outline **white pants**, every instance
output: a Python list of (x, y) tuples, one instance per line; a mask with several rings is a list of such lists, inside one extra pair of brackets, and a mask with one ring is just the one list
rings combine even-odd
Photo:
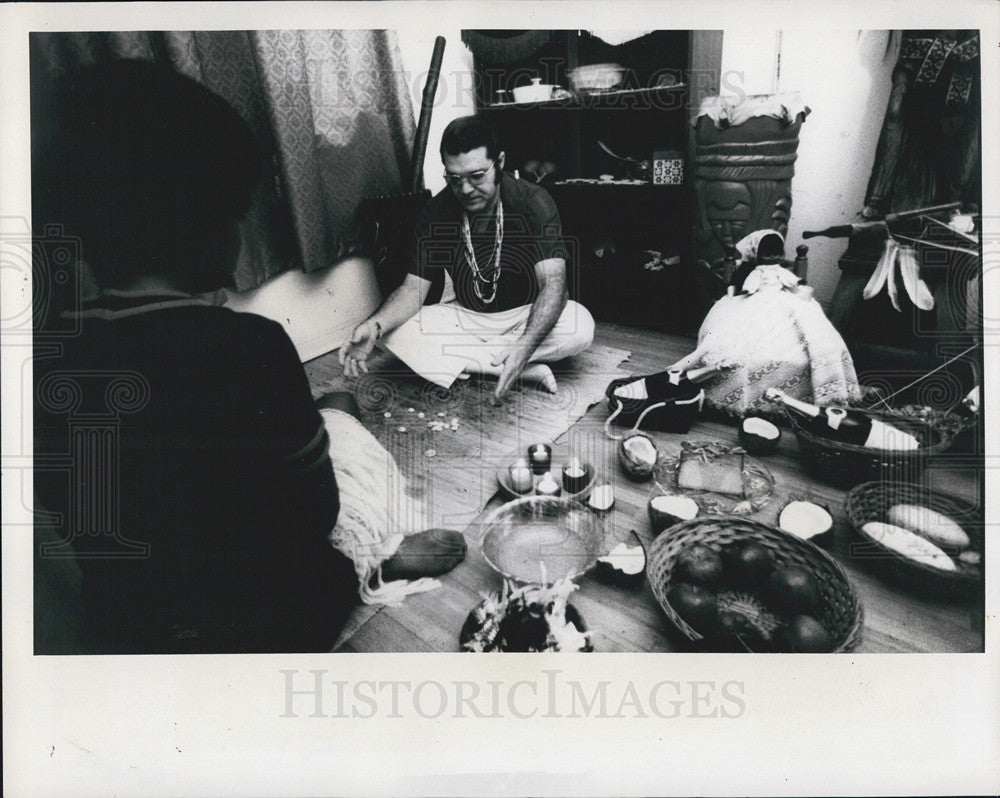
[[(382, 338), (381, 345), (404, 362), (415, 372), (434, 384), (448, 389), (462, 371), (481, 372), (488, 370), (494, 358), (519, 339), (525, 329), (531, 306), (527, 305), (496, 313), (482, 313), (470, 310), (453, 301), (424, 306), (414, 317)], [(553, 328), (532, 354), (529, 362), (551, 362), (580, 353), (591, 345), (594, 333), (594, 321), (589, 311), (577, 302), (569, 301)]]

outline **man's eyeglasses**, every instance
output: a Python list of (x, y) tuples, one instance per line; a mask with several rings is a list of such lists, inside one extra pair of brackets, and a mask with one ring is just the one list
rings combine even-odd
[(472, 187), (478, 187), (484, 184), (487, 180), (490, 174), (497, 167), (497, 163), (495, 160), (488, 169), (481, 170), (466, 174), (457, 174), (445, 172), (444, 177), (448, 185), (455, 190), (460, 189), (467, 180)]

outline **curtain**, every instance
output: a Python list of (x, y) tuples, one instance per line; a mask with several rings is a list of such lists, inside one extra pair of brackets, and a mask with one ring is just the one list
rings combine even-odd
[(462, 40), (479, 60), (495, 64), (509, 64), (529, 58), (551, 40), (553, 31), (540, 30), (462, 30), (461, 35)]
[(866, 198), (866, 216), (875, 216), (958, 200), (980, 204), (980, 167), (979, 40), (977, 32), (969, 30), (902, 31), (899, 57), (892, 75), (892, 87)]
[(356, 217), (361, 200), (366, 196), (399, 192), (407, 182), (415, 126), (410, 91), (394, 32), (381, 30), (319, 30), (315, 31), (249, 31), (32, 33), (32, 83), (55, 77), (74, 66), (115, 59), (141, 59), (162, 62), (199, 81), (228, 101), (247, 121), (270, 156), (271, 172), (261, 185), (243, 225), (243, 247), (236, 273), (237, 289), (246, 290), (291, 267), (310, 271), (330, 265), (360, 248)]

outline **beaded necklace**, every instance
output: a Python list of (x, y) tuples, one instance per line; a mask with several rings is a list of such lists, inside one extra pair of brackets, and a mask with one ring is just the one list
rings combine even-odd
[[(476, 296), (485, 304), (491, 304), (496, 297), (501, 268), (500, 262), (501, 256), (504, 223), (502, 201), (498, 199), (495, 238), (490, 260), (492, 264), (492, 270), (489, 277), (485, 277), (477, 262), (472, 242), (468, 213), (463, 212), (462, 223), (462, 229), (466, 260), (474, 277), (473, 286)], [(486, 291), (490, 291), (488, 297), (484, 295)]]

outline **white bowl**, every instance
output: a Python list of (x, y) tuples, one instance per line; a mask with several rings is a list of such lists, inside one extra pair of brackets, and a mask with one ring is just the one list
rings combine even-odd
[(571, 88), (575, 91), (584, 93), (608, 91), (616, 88), (623, 82), (625, 75), (625, 68), (618, 64), (610, 63), (603, 63), (577, 67), (569, 72), (568, 77)]
[(552, 84), (539, 84), (533, 83), (531, 84), (517, 87), (512, 90), (514, 102), (518, 103), (543, 102), (552, 99), (553, 90), (557, 87)]

